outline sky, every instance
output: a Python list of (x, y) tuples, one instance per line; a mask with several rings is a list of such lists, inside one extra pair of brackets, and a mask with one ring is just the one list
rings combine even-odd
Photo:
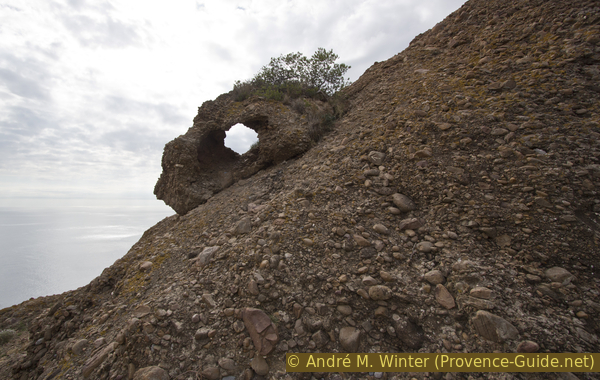
[[(463, 4), (465, 0), (237, 0), (191, 1), (91, 0), (0, 0), (0, 200), (9, 201), (22, 198), (92, 198), (96, 197), (153, 198), (153, 188), (161, 172), (160, 165), (164, 144), (187, 131), (201, 103), (231, 90), (235, 81), (249, 79), (274, 57), (292, 52), (300, 52), (309, 57), (320, 47), (331, 49), (340, 57), (338, 62), (352, 66), (346, 75), (353, 81), (375, 62), (385, 60), (404, 50), (415, 36), (429, 29)], [(250, 134), (231, 128), (226, 144), (239, 152), (254, 140)]]

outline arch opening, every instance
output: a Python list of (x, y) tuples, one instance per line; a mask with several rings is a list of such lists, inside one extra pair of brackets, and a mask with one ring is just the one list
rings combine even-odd
[(241, 155), (249, 151), (254, 145), (259, 142), (258, 135), (253, 129), (249, 128), (243, 124), (239, 123), (234, 125), (226, 132), (226, 136), (224, 142), (225, 146), (229, 148), (237, 153)]

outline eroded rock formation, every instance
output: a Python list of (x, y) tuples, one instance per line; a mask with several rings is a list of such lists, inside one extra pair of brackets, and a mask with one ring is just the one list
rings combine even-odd
[[(186, 213), (206, 201), (215, 194), (242, 178), (246, 178), (271, 165), (280, 163), (307, 151), (313, 143), (311, 135), (320, 114), (326, 113), (330, 106), (325, 102), (308, 99), (300, 99), (295, 101), (304, 103), (301, 113), (282, 102), (253, 97), (241, 102), (236, 102), (232, 93), (220, 95), (215, 101), (207, 101), (200, 107), (191, 127), (185, 134), (176, 138), (165, 146), (162, 162), (163, 172), (154, 189), (154, 194), (181, 215)], [(224, 145), (227, 130), (239, 122), (258, 133), (259, 142), (257, 147), (242, 155), (238, 154)]]

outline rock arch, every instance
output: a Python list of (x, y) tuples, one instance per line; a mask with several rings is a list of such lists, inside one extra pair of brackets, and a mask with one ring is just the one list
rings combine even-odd
[[(181, 215), (204, 203), (213, 195), (243, 178), (247, 178), (264, 168), (283, 162), (307, 151), (313, 144), (309, 132), (316, 115), (331, 112), (329, 103), (317, 100), (305, 100), (313, 111), (313, 117), (295, 110), (282, 102), (256, 97), (252, 97), (242, 102), (235, 102), (232, 92), (220, 96), (213, 101), (204, 102), (193, 122), (193, 126), (185, 133), (165, 145), (161, 164), (163, 171), (154, 189), (154, 194)], [(238, 122), (254, 130), (258, 135), (261, 144), (241, 156), (224, 145), (225, 132)]]
[(230, 128), (226, 133), (226, 136), (224, 142), (225, 146), (233, 150), (237, 153), (241, 155), (247, 152), (259, 143), (258, 136), (256, 132), (250, 128), (241, 123), (237, 123)]

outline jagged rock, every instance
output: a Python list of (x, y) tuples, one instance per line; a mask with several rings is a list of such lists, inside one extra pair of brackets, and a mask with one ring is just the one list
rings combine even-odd
[(271, 320), (268, 315), (261, 310), (252, 308), (245, 308), (242, 313), (242, 317), (245, 325), (257, 351), (261, 355), (267, 355), (272, 351), (279, 339), (276, 326)]
[[(162, 160), (162, 173), (154, 189), (154, 194), (182, 216), (199, 205), (204, 203), (215, 194), (239, 180), (250, 176), (269, 165), (277, 164), (303, 153), (309, 149), (314, 142), (308, 118), (279, 102), (252, 97), (241, 102), (236, 102), (234, 93), (220, 95), (215, 101), (207, 101), (199, 108), (192, 127), (183, 135), (166, 144)], [(224, 145), (225, 132), (237, 123), (241, 123), (257, 132), (259, 140), (258, 148), (252, 150), (241, 156)], [(321, 115), (331, 111), (328, 103), (310, 99), (304, 99)]]
[(516, 328), (508, 321), (498, 316), (480, 309), (472, 319), (476, 332), (486, 339), (496, 342), (501, 343), (507, 340), (512, 340), (517, 338), (519, 334)]
[(163, 369), (157, 366), (148, 367), (142, 368), (136, 371), (133, 377), (133, 380), (169, 380), (170, 378), (167, 372)]

